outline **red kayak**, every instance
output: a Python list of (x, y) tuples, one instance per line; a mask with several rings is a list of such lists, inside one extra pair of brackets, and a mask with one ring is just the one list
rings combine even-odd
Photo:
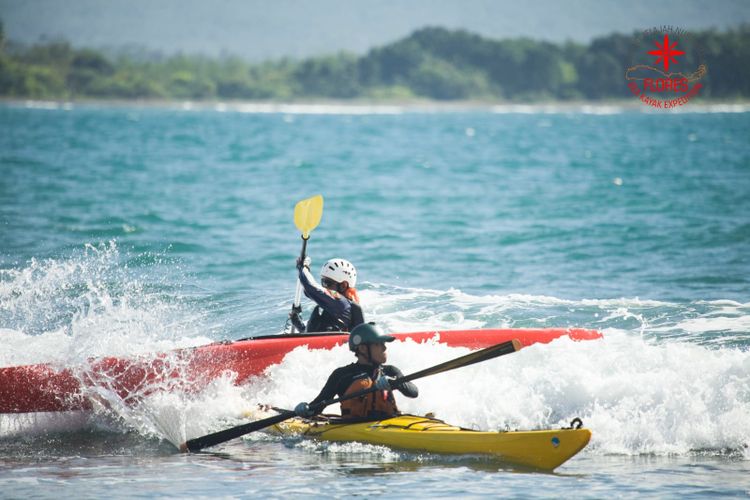
[[(252, 376), (261, 375), (267, 367), (280, 363), (286, 354), (298, 346), (306, 346), (310, 349), (330, 349), (347, 341), (348, 333), (321, 333), (319, 334), (283, 335), (249, 338), (231, 342), (221, 342), (144, 357), (126, 358), (107, 357), (91, 360), (87, 366), (57, 370), (50, 365), (44, 364), (0, 368), (0, 413), (52, 412), (71, 410), (90, 410), (93, 404), (83, 393), (86, 387), (104, 387), (126, 400), (147, 394), (154, 387), (165, 389), (198, 390), (213, 380), (232, 371), (238, 385)], [(391, 334), (401, 340), (408, 339), (418, 342), (424, 342), (434, 338), (450, 346), (480, 349), (516, 338), (525, 346), (537, 343), (547, 343), (562, 336), (567, 336), (574, 340), (590, 340), (603, 337), (598, 331), (581, 329), (478, 329)]]

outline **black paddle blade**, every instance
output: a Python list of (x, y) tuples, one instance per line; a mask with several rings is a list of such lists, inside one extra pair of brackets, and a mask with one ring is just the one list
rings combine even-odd
[(196, 452), (211, 446), (217, 445), (255, 431), (277, 424), (297, 415), (292, 411), (286, 411), (278, 415), (227, 429), (186, 441), (179, 447), (181, 452)]

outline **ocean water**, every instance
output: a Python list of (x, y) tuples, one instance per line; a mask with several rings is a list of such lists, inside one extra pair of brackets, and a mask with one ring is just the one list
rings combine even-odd
[[(351, 360), (345, 348), (323, 351), (295, 350), (263, 376), (237, 387), (229, 374), (197, 394), (158, 392), (132, 407), (101, 390), (111, 404), (87, 414), (0, 415), (0, 497), (344, 497), (676, 497), (750, 497), (750, 114), (746, 108), (686, 106), (682, 113), (649, 113), (609, 106), (573, 108), (493, 108), (451, 112), (360, 106), (117, 107), (20, 103), (0, 106), (0, 367), (41, 362), (68, 367), (102, 355), (141, 355), (214, 341), (281, 332), (294, 294), (296, 257), (301, 243), (292, 218), (295, 202), (318, 193), (326, 197), (323, 218), (307, 246), (315, 269), (330, 257), (345, 257), (357, 265), (365, 315), (393, 331), (495, 327), (582, 327), (602, 330), (604, 339), (584, 342), (560, 340), (475, 366), (419, 380), (420, 398), (401, 401), (402, 411), (434, 413), (449, 422), (477, 429), (528, 429), (564, 426), (579, 416), (594, 434), (588, 447), (553, 473), (519, 471), (489, 459), (418, 454), (360, 444), (328, 444), (256, 433), (201, 454), (179, 455), (174, 444), (239, 422), (260, 403), (288, 407), (315, 396), (332, 369)], [(406, 342), (389, 346), (390, 361), (408, 373), (466, 353), (466, 349)]]

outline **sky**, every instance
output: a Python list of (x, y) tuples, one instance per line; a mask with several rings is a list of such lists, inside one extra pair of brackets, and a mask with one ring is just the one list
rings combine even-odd
[(213, 55), (231, 54), (255, 61), (287, 56), (297, 58), (347, 51), (363, 55), (370, 48), (393, 42), (424, 26), (441, 26), (454, 29), (461, 28), (495, 39), (523, 36), (559, 42), (570, 39), (582, 42), (614, 32), (629, 33), (667, 24), (687, 30), (713, 28), (723, 29), (750, 22), (750, 0), (522, 0), (377, 0), (373, 1), (343, 0), (0, 0), (0, 15), (7, 37), (14, 41), (33, 43), (43, 39), (64, 38), (77, 47), (110, 48), (137, 46), (168, 54), (179, 52)]

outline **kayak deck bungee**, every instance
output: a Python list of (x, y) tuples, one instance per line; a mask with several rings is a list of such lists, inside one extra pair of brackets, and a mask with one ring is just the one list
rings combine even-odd
[[(0, 413), (15, 413), (90, 410), (93, 406), (84, 393), (87, 387), (104, 386), (124, 399), (139, 391), (143, 394), (152, 388), (178, 385), (191, 390), (198, 390), (227, 372), (233, 372), (239, 385), (251, 377), (261, 375), (269, 366), (280, 363), (285, 355), (297, 347), (304, 346), (310, 349), (329, 349), (347, 342), (348, 333), (325, 333), (253, 337), (231, 342), (219, 342), (193, 348), (134, 358), (105, 357), (90, 360), (86, 367), (71, 367), (60, 369), (48, 364), (40, 364), (0, 368)], [(574, 340), (589, 340), (601, 338), (602, 334), (594, 329), (489, 329), (434, 331), (392, 334), (399, 340), (409, 339), (416, 342), (437, 341), (453, 347), (482, 348), (517, 338), (524, 347), (537, 343), (547, 343), (564, 336)]]
[(454, 426), (434, 418), (406, 414), (378, 421), (347, 422), (331, 418), (308, 420), (297, 418), (277, 424), (268, 430), (273, 434), (287, 436), (303, 436), (320, 440), (342, 442), (353, 441), (390, 447), (396, 449), (443, 454), (488, 455), (508, 464), (543, 470), (554, 470), (582, 450), (592, 438), (590, 430), (582, 428), (572, 428), (552, 430), (514, 431), (477, 431)]

